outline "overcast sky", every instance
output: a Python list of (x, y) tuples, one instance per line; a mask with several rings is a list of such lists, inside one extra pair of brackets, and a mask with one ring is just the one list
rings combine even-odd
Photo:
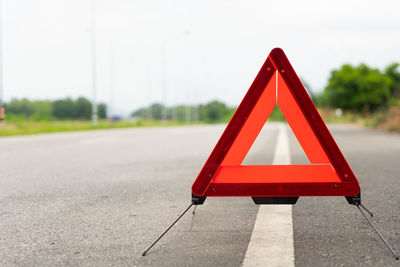
[[(180, 103), (203, 103), (212, 99), (221, 100), (232, 106), (239, 104), (269, 52), (274, 47), (282, 47), (296, 71), (316, 92), (323, 89), (332, 70), (344, 63), (358, 64), (362, 62), (380, 68), (394, 61), (400, 62), (400, 1), (361, 1), (345, 0), (327, 1), (315, 0), (291, 1), (181, 0), (177, 1), (153, 0), (96, 0), (96, 31), (98, 99), (109, 103), (111, 85), (115, 84), (114, 105), (117, 111), (124, 114), (149, 103), (162, 101), (161, 78), (161, 46), (165, 43), (167, 100), (168, 105)], [(91, 98), (92, 93), (90, 41), (91, 35), (90, 13), (91, 0), (1, 0), (3, 4), (2, 13), (4, 84), (4, 95), (6, 102), (12, 98), (53, 99), (69, 96), (73, 97), (84, 96)], [(114, 66), (114, 84), (110, 80), (111, 66)], [(179, 35), (188, 30), (188, 35)]]

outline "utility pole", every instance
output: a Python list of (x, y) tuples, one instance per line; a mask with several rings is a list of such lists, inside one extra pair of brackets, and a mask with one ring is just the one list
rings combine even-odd
[(185, 114), (185, 122), (188, 124), (192, 123), (191, 122), (191, 107), (189, 102), (186, 107)]
[(146, 82), (145, 87), (148, 94), (148, 99), (149, 107), (148, 105), (146, 120), (148, 120), (152, 121), (153, 120), (153, 116), (152, 99), (152, 77), (149, 64), (146, 67)]
[[(167, 85), (166, 70), (167, 64), (166, 47), (168, 42), (170, 41), (190, 34), (190, 31), (187, 30), (183, 32), (172, 36), (171, 37), (166, 39), (162, 42), (161, 43), (161, 58), (160, 56), (161, 61), (160, 65), (161, 67), (161, 83), (163, 103), (162, 116), (162, 122), (165, 123), (167, 122)], [(173, 110), (172, 115), (174, 115), (174, 111)]]
[(111, 37), (110, 41), (109, 54), (110, 59), (109, 57), (110, 63), (109, 61), (110, 73), (110, 84), (109, 82), (110, 88), (110, 97), (108, 111), (108, 117), (111, 122), (114, 118), (114, 106), (113, 108), (114, 102), (115, 81), (115, 61), (114, 56), (115, 58), (114, 51), (114, 41)]
[(186, 124), (190, 124), (192, 119), (192, 115), (191, 114), (192, 112), (191, 107), (192, 97), (191, 88), (189, 80), (189, 64), (188, 60), (189, 56), (187, 55), (185, 58), (185, 89), (187, 93), (187, 100), (185, 111), (185, 120)]
[(167, 41), (161, 43), (161, 56), (160, 58), (161, 62), (160, 67), (161, 65), (161, 81), (162, 97), (163, 106), (162, 104), (161, 118), (163, 124), (167, 122), (167, 95), (166, 76), (166, 45)]
[(2, 35), (3, 33), (2, 28), (3, 12), (2, 0), (0, 0), (0, 121), (4, 119), (4, 115), (3, 92), (4, 81), (3, 80), (3, 52), (2, 54), (3, 46), (2, 42), (3, 40)]
[(92, 99), (92, 122), (93, 126), (97, 126), (98, 124), (97, 100), (97, 82), (96, 61), (96, 0), (91, 0), (91, 48), (92, 56), (91, 54), (92, 74), (92, 88), (93, 92)]

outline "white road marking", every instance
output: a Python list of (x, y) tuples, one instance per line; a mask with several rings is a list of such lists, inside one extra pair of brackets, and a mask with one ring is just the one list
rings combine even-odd
[[(292, 205), (260, 205), (252, 234), (244, 260), (243, 266), (294, 266), (294, 251), (293, 232)], [(290, 154), (288, 136), (285, 124), (281, 123), (279, 126), (279, 132), (273, 162), (273, 164), (290, 164)]]

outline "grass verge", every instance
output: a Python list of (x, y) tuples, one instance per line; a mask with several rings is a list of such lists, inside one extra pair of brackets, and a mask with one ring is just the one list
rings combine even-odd
[[(122, 128), (145, 127), (168, 126), (188, 125), (184, 122), (169, 122), (165, 124), (160, 121), (115, 121), (101, 120), (97, 126), (93, 126), (91, 121), (26, 121), (21, 120), (17, 121), (0, 121), (0, 136), (9, 136), (59, 132), (78, 131), (89, 130)], [(351, 123), (393, 132), (400, 132), (400, 106), (392, 106), (390, 109), (365, 116), (355, 113), (345, 113), (339, 116), (331, 109), (318, 109), (321, 115), (326, 123)], [(269, 121), (285, 121), (283, 115), (278, 108), (275, 108), (270, 116)], [(218, 123), (227, 123), (231, 117), (228, 117)]]
[(336, 115), (334, 110), (328, 109), (320, 109), (319, 111), (322, 117), (326, 123), (349, 123), (361, 125), (368, 127), (382, 130), (390, 132), (400, 132), (400, 106), (393, 106), (388, 109), (380, 111), (366, 115), (364, 115), (357, 113), (351, 113), (347, 112), (340, 116)]
[(7, 136), (24, 135), (44, 133), (64, 132), (73, 131), (93, 130), (102, 129), (124, 128), (141, 127), (168, 126), (184, 125), (184, 123), (174, 122), (168, 122), (166, 125), (159, 121), (113, 121), (101, 120), (97, 126), (92, 125), (91, 121), (41, 121), (43, 122), (25, 121), (12, 122), (4, 121), (0, 122), (0, 136)]

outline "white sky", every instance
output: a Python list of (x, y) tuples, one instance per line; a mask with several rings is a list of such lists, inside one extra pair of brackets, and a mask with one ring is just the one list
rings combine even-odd
[[(239, 104), (269, 52), (274, 47), (282, 47), (297, 73), (309, 83), (314, 91), (321, 91), (325, 85), (331, 70), (345, 63), (357, 64), (361, 62), (380, 68), (394, 61), (400, 61), (400, 1), (365, 1), (344, 0), (328, 1), (314, 0), (292, 1), (181, 0), (177, 1), (153, 0), (97, 0), (97, 53), (98, 99), (109, 103), (110, 99), (110, 62), (114, 61), (115, 83), (114, 109), (125, 114), (151, 102), (162, 101), (160, 70), (160, 46), (166, 39), (166, 59), (167, 105), (182, 103), (201, 103), (217, 98), (231, 105)], [(76, 97), (81, 95), (91, 98), (90, 27), (90, 0), (2, 0), (4, 89), (4, 97), (7, 102), (12, 98), (53, 99), (69, 96)], [(191, 31), (188, 36), (172, 37), (185, 31)]]

